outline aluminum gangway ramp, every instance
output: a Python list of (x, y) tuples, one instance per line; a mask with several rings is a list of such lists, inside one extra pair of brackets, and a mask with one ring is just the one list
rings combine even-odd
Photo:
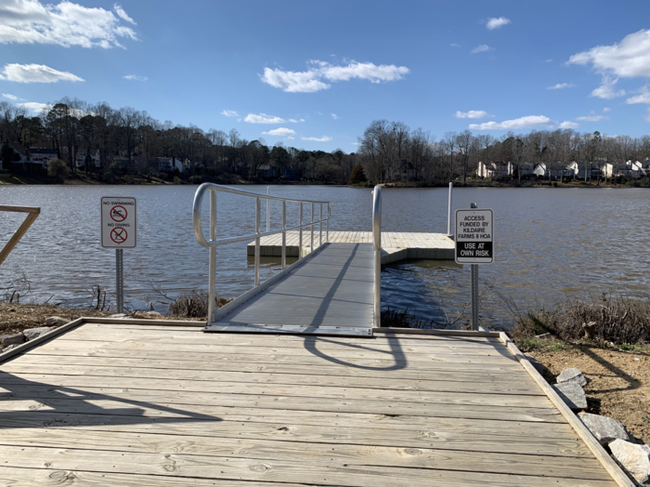
[(374, 252), (372, 243), (327, 243), (283, 278), (216, 321), (207, 325), (205, 332), (270, 332), (330, 335), (372, 336), (373, 324), (374, 274)]

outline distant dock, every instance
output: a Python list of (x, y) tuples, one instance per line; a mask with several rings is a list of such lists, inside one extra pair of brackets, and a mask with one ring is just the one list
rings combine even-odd
[[(381, 232), (382, 250), (381, 264), (387, 264), (407, 259), (454, 260), (454, 241), (447, 234), (433, 233), (405, 232)], [(372, 243), (372, 232), (338, 231), (329, 231), (329, 243)], [(282, 235), (278, 234), (261, 238), (260, 247), (260, 255), (268, 257), (280, 257), (282, 252)], [(287, 232), (286, 243), (286, 256), (291, 257), (298, 257), (299, 239), (299, 231)], [(310, 232), (303, 232), (303, 257), (312, 252)], [(247, 247), (247, 255), (254, 256), (255, 252), (255, 242), (250, 242)], [(314, 247), (316, 248), (320, 245), (319, 238), (319, 231), (314, 231)], [(323, 231), (323, 243), (326, 235)]]

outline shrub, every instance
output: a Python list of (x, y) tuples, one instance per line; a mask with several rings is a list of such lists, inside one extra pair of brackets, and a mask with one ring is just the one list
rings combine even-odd
[[(169, 307), (168, 314), (179, 317), (196, 318), (206, 319), (208, 315), (208, 293), (204, 291), (199, 292), (195, 291), (191, 291), (190, 293), (181, 294)], [(214, 297), (218, 308), (233, 300), (232, 298), (228, 299)]]
[(562, 304), (552, 311), (544, 310), (529, 313), (518, 317), (514, 327), (511, 331), (512, 337), (517, 340), (530, 338), (542, 333), (551, 333), (560, 339), (569, 341), (581, 339), (584, 334), (583, 324), (594, 323), (594, 340), (610, 342), (618, 344), (650, 343), (650, 302), (618, 297), (609, 298), (604, 295), (600, 300), (591, 302), (576, 300)]
[(48, 176), (62, 179), (68, 176), (69, 172), (69, 168), (65, 162), (57, 158), (53, 158), (48, 161), (47, 170)]

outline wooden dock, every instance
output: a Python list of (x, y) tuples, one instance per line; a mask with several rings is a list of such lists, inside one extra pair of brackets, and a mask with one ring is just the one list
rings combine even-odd
[(433, 332), (376, 330), (374, 337), (363, 338), (281, 335), (201, 333), (202, 324), (95, 319), (80, 320), (50, 334), (65, 333), (53, 339), (40, 338), (0, 356), (0, 409), (2, 432), (0, 444), (0, 477), (4, 486), (164, 486), (285, 487), (314, 486), (378, 487), (457, 486), (608, 487), (633, 486), (572, 414), (503, 334), (474, 332)]
[[(382, 264), (387, 264), (407, 259), (454, 260), (454, 241), (445, 234), (408, 232), (382, 232)], [(329, 231), (329, 243), (372, 243), (372, 232), (335, 231)], [(260, 249), (260, 256), (281, 257), (282, 236), (281, 234), (261, 238)], [(297, 231), (287, 232), (286, 247), (288, 257), (298, 257), (299, 235)], [(311, 244), (311, 232), (305, 231), (303, 235), (303, 255), (307, 255), (312, 251)], [(253, 242), (247, 245), (247, 255), (253, 256), (255, 251), (255, 243)], [(317, 229), (314, 233), (314, 249), (319, 246), (320, 233)], [(323, 243), (325, 240), (325, 234), (323, 230)]]

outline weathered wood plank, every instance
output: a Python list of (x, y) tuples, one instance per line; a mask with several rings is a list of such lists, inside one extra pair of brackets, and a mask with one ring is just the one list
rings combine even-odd
[(207, 405), (214, 407), (216, 412), (219, 407), (234, 408), (248, 408), (252, 407), (268, 410), (284, 410), (332, 413), (367, 414), (382, 415), (388, 417), (424, 417), (481, 419), (500, 421), (510, 421), (566, 423), (565, 419), (553, 407), (531, 407), (483, 405), (479, 408), (472, 404), (456, 404), (452, 407), (444, 401), (436, 402), (388, 402), (383, 400), (367, 399), (290, 396), (255, 394), (240, 394), (186, 390), (180, 391), (173, 391), (117, 387), (86, 386), (82, 388), (72, 387), (53, 387), (47, 384), (25, 382), (25, 384), (11, 384), (11, 387), (0, 387), (4, 393), (36, 400), (45, 405), (49, 399), (61, 399), (61, 394), (77, 394), (85, 401), (112, 399), (126, 402), (145, 403), (162, 407), (175, 406)]
[(3, 441), (33, 447), (66, 448), (73, 444), (75, 449), (91, 450), (108, 457), (108, 452), (175, 454), (226, 457), (235, 456), (260, 460), (282, 460), (293, 459), (301, 461), (328, 463), (332, 461), (365, 465), (453, 470), (467, 470), (468, 464), (477, 472), (556, 477), (569, 477), (598, 480), (603, 478), (603, 467), (593, 458), (575, 457), (570, 463), (552, 462), (540, 455), (507, 454), (484, 452), (480, 455), (470, 451), (437, 450), (428, 448), (416, 449), (362, 445), (336, 445), (265, 440), (245, 440), (222, 437), (207, 437), (182, 435), (162, 438), (158, 434), (93, 431), (85, 430), (82, 436), (73, 429), (40, 429), (36, 430), (9, 430)]
[[(226, 458), (202, 455), (187, 455), (180, 453), (156, 454), (134, 453), (126, 455), (108, 451), (100, 455), (98, 451), (25, 447), (18, 449), (0, 446), (0, 456), (13, 466), (33, 468), (44, 468), (40, 458), (49, 457), (47, 468), (61, 470), (89, 470), (101, 472), (138, 474), (183, 478), (223, 478), (231, 480), (290, 482), (336, 486), (356, 486), (363, 485), (381, 487), (392, 487), (403, 484), (403, 479), (407, 477), (409, 486), (430, 485), (433, 479), (438, 483), (452, 483), (457, 486), (476, 485), (476, 472), (454, 471), (375, 466), (360, 464), (353, 462), (331, 461), (325, 464), (317, 461), (268, 460), (264, 461), (233, 456)], [(547, 486), (550, 478), (530, 475), (508, 475), (481, 473), (481, 486)], [(584, 486), (584, 480), (560, 478), (552, 478), (554, 485), (563, 486)], [(596, 487), (616, 484), (590, 479), (590, 484)]]
[[(71, 429), (81, 435), (85, 430), (96, 431), (164, 434), (170, 436), (197, 436), (257, 440), (266, 440), (337, 445), (369, 445), (404, 448), (428, 448), (455, 451), (489, 451), (495, 453), (511, 453), (573, 458), (578, 457), (594, 458), (591, 453), (576, 435), (569, 437), (537, 438), (534, 444), (521, 433), (524, 429), (514, 430), (512, 435), (495, 436), (471, 429), (437, 429), (424, 427), (420, 430), (396, 429), (377, 426), (338, 427), (333, 425), (299, 425), (292, 422), (260, 423), (253, 421), (232, 422), (213, 417), (164, 418), (133, 415), (111, 415), (110, 410), (100, 414), (77, 414), (73, 415), (42, 412), (11, 412), (3, 414), (4, 428), (37, 429), (41, 426)], [(37, 432), (33, 431), (34, 439), (38, 439)]]
[[(378, 380), (374, 378), (321, 375), (293, 374), (279, 374), (260, 371), (254, 374), (247, 372), (232, 372), (201, 370), (170, 369), (167, 373), (168, 378), (189, 381), (208, 381), (216, 388), (221, 387), (221, 383), (233, 382), (251, 384), (300, 385), (375, 389), (401, 391), (408, 390), (484, 393), (489, 391), (501, 394), (544, 395), (537, 386), (528, 382), (517, 382), (501, 381), (497, 389), (491, 381), (460, 382), (452, 381), (439, 381), (428, 379), (409, 379), (401, 377), (397, 380)], [(0, 373), (0, 384), (5, 377), (4, 373), (22, 376), (26, 374), (41, 374), (45, 377), (50, 375), (61, 376), (112, 377), (150, 379), (157, 379), (161, 374), (159, 369), (137, 367), (133, 368), (98, 366), (81, 368), (74, 365), (51, 364), (44, 371), (42, 365), (32, 364), (25, 361), (18, 361), (13, 363), (4, 364)]]
[[(170, 378), (147, 379), (132, 377), (127, 378), (117, 377), (102, 377), (101, 382), (104, 387), (128, 387), (134, 389), (153, 389), (173, 391), (217, 392), (222, 393), (331, 398), (344, 398), (384, 400), (392, 403), (415, 402), (443, 402), (449, 404), (467, 404), (538, 408), (549, 407), (550, 402), (545, 395), (502, 394), (491, 392), (487, 393), (410, 390), (373, 389), (358, 387), (334, 387), (318, 385), (244, 384), (234, 382), (192, 381)], [(12, 384), (40, 383), (54, 386), (82, 388), (96, 384), (98, 379), (94, 377), (67, 375), (20, 373), (13, 374), (1, 373), (0, 382), (3, 388), (10, 389)]]
[[(88, 356), (39, 355), (31, 354), (25, 358), (13, 360), (12, 365), (24, 363), (42, 367), (46, 365), (60, 365), (64, 356), (67, 365), (83, 368), (102, 366), (129, 368), (213, 371), (276, 374), (318, 375), (349, 377), (359, 377), (381, 379), (386, 378), (386, 371), (362, 368), (338, 366), (334, 364), (318, 365), (303, 364), (299, 367), (280, 363), (259, 364), (255, 363), (243, 363), (163, 359), (150, 357), (131, 358)], [(493, 370), (423, 370), (415, 368), (407, 368), (400, 370), (399, 377), (408, 380), (420, 380), (488, 383), (487, 387), (498, 387), (503, 384), (531, 383), (524, 372), (517, 366), (508, 366)], [(10, 371), (3, 366), (0, 370)]]

